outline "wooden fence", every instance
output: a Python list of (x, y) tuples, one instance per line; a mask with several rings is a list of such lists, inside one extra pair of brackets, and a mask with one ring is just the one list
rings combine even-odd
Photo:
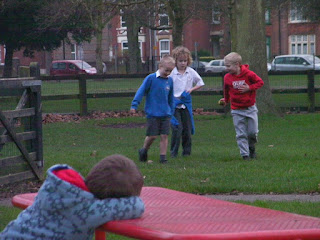
[[(77, 94), (64, 95), (44, 96), (43, 95), (42, 100), (56, 100), (75, 99), (79, 99), (80, 107), (80, 115), (84, 115), (88, 114), (88, 107), (87, 100), (90, 98), (102, 98), (125, 97), (133, 97), (136, 93), (132, 91), (118, 92), (91, 93), (87, 93), (87, 80), (97, 80), (101, 79), (107, 81), (110, 79), (133, 78), (137, 78), (141, 79), (145, 78), (146, 74), (106, 74), (104, 75), (90, 75), (66, 76), (60, 77), (44, 76), (40, 77), (41, 80), (46, 81), (64, 81), (77, 80), (79, 87), (79, 93)], [(316, 107), (315, 93), (320, 92), (320, 89), (315, 87), (315, 71), (305, 71), (303, 72), (287, 72), (283, 73), (279, 72), (269, 73), (271, 75), (279, 75), (279, 76), (288, 74), (293, 75), (307, 75), (308, 79), (308, 83), (306, 87), (282, 87), (272, 88), (271, 90), (273, 94), (299, 94), (303, 93), (308, 95), (308, 106), (304, 109), (300, 107), (299, 108), (304, 111), (314, 112), (315, 110), (319, 110), (319, 107)], [(202, 73), (201, 76), (216, 77), (221, 77), (221, 87), (215, 89), (196, 91), (192, 94), (195, 96), (204, 95), (217, 95), (222, 96), (223, 94), (222, 88), (223, 78), (223, 74), (215, 73)], [(320, 74), (317, 71), (316, 74)]]
[(43, 175), (43, 157), (42, 134), (41, 98), (41, 81), (30, 78), (21, 78), (17, 79), (0, 79), (0, 101), (10, 101), (10, 99), (20, 99), (14, 109), (0, 109), (0, 164), (1, 168), (0, 173), (0, 184), (5, 184), (12, 183), (28, 179), (42, 179)]

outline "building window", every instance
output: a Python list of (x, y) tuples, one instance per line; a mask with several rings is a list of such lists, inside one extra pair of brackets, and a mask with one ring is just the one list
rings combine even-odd
[(122, 47), (122, 51), (125, 50), (129, 49), (128, 48), (128, 42), (123, 42), (121, 43)]
[(213, 11), (212, 9), (212, 23), (215, 24), (220, 24), (220, 22), (221, 12), (214, 9)]
[(169, 26), (169, 18), (167, 14), (159, 14), (159, 25), (162, 26)]
[(77, 45), (75, 44), (71, 44), (71, 58), (72, 60), (76, 60), (77, 58)]
[(271, 24), (271, 19), (270, 10), (266, 10), (265, 13), (265, 23), (269, 25)]
[(266, 37), (266, 47), (267, 59), (270, 60), (271, 60), (271, 37)]
[(315, 35), (290, 35), (289, 38), (290, 54), (315, 54)]
[[(124, 50), (128, 50), (129, 49), (128, 44), (128, 43), (129, 42), (125, 41), (121, 43), (122, 47), (122, 52)], [(142, 56), (142, 43), (140, 40), (139, 42), (140, 56)]]
[(306, 22), (308, 21), (296, 7), (291, 6), (289, 17), (289, 22), (292, 23)]
[(167, 54), (170, 54), (170, 41), (167, 39), (163, 39), (165, 40), (160, 40), (159, 44), (160, 46), (159, 50), (160, 52), (160, 57), (162, 57)]
[(120, 16), (120, 27), (122, 28), (126, 28), (127, 26), (126, 25), (126, 21), (125, 16)]

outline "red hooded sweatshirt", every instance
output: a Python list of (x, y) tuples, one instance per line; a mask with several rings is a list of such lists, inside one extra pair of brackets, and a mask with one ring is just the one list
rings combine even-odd
[[(262, 79), (253, 72), (254, 71), (249, 70), (249, 65), (240, 65), (240, 75), (234, 75), (229, 73), (225, 75), (224, 80), (224, 97), (226, 103), (231, 102), (231, 109), (245, 109), (254, 105), (256, 101), (256, 90), (262, 87), (264, 83)], [(238, 90), (239, 86), (243, 85), (245, 82), (250, 86), (250, 91), (242, 93)]]

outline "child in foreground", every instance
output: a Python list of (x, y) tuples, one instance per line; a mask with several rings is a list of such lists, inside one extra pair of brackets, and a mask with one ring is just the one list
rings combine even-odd
[(139, 218), (144, 213), (144, 204), (139, 197), (143, 184), (143, 177), (133, 161), (121, 155), (112, 155), (102, 160), (91, 169), (86, 179), (68, 165), (56, 165), (50, 168), (47, 172), (48, 175), (40, 189), (33, 205), (20, 213), (16, 220), (11, 221), (0, 235), (0, 240), (19, 240), (44, 239), (48, 240), (52, 239), (67, 240), (73, 239), (82, 240), (91, 240), (94, 234), (95, 228), (109, 221), (115, 220)]
[(167, 163), (166, 155), (168, 143), (168, 137), (170, 130), (170, 121), (174, 111), (173, 90), (173, 83), (172, 79), (169, 75), (175, 66), (175, 62), (173, 58), (165, 54), (160, 61), (159, 68), (157, 72), (149, 75), (146, 77), (136, 93), (131, 105), (131, 112), (135, 113), (143, 97), (146, 96), (145, 107), (145, 111), (147, 119), (147, 126), (146, 137), (143, 146), (139, 151), (139, 160), (144, 162), (147, 161), (148, 156), (147, 154), (149, 149), (156, 138), (160, 134), (160, 163)]
[(201, 88), (204, 84), (203, 80), (197, 72), (193, 69), (188, 66), (192, 63), (192, 59), (190, 51), (186, 47), (180, 46), (174, 49), (172, 53), (174, 58), (176, 62), (176, 66), (173, 70), (170, 76), (173, 78), (175, 110), (174, 115), (171, 121), (172, 130), (171, 145), (170, 151), (173, 158), (177, 157), (179, 148), (181, 142), (183, 150), (182, 156), (187, 156), (191, 155), (191, 148), (192, 144), (191, 140), (191, 136), (195, 131), (193, 116), (192, 105), (192, 100), (191, 93)]
[(227, 73), (224, 78), (224, 97), (218, 101), (224, 106), (230, 102), (231, 104), (231, 112), (236, 133), (236, 138), (238, 146), (240, 150), (240, 154), (244, 160), (248, 160), (256, 158), (256, 154), (255, 145), (257, 141), (258, 129), (258, 110), (256, 106), (256, 90), (262, 87), (264, 83), (262, 79), (252, 71), (249, 70), (249, 65), (242, 65), (242, 58), (237, 52), (230, 52), (224, 59)]

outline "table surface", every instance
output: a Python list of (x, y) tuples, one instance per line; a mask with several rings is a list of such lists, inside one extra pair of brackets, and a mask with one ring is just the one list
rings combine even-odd
[[(146, 206), (146, 210), (144, 214), (140, 219), (113, 221), (107, 223), (99, 227), (98, 231), (105, 231), (136, 238), (149, 240), (166, 239), (187, 239), (238, 240), (320, 240), (320, 218), (311, 217), (256, 207), (209, 198), (192, 194), (156, 187), (144, 187), (141, 196)], [(17, 207), (24, 208), (32, 204), (36, 193), (16, 195), (12, 200), (13, 205)]]

